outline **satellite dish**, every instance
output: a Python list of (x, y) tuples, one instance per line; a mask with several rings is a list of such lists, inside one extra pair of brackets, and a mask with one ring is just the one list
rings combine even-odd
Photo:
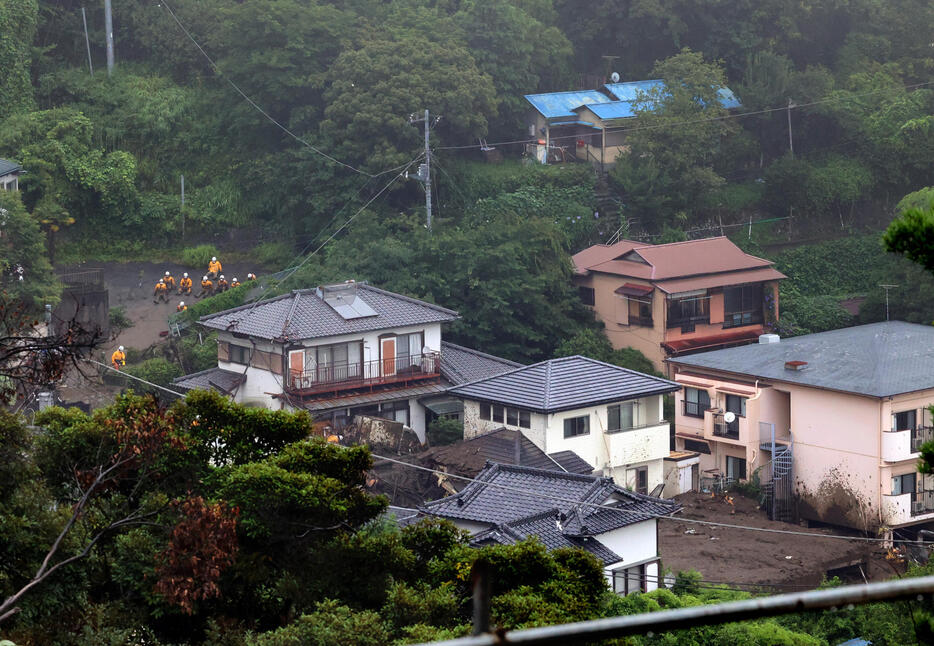
[(736, 417), (735, 413), (729, 411), (724, 414), (724, 421), (727, 423), (731, 423), (735, 421)]
[(618, 72), (613, 72), (610, 77), (612, 82), (617, 84), (620, 80), (620, 76)]

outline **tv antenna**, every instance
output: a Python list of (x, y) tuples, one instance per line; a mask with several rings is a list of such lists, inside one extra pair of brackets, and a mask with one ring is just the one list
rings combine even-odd
[(612, 83), (618, 83), (620, 80), (620, 74), (617, 72), (613, 72), (610, 77)]
[(885, 320), (889, 322), (889, 290), (899, 287), (899, 285), (889, 284), (879, 284), (878, 286), (884, 289), (885, 293)]

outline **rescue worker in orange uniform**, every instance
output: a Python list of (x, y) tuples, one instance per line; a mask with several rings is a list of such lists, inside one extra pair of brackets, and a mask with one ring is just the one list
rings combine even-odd
[(251, 282), (256, 280), (256, 275), (253, 273), (251, 272), (247, 274), (247, 280)]
[(218, 279), (217, 286), (217, 291), (220, 293), (225, 291), (229, 288), (229, 284), (222, 273)]
[(185, 301), (180, 301), (177, 307), (177, 312), (182, 312), (188, 309), (184, 302)]
[(230, 286), (231, 288), (235, 288), (239, 286), (241, 284), (235, 276), (231, 281)]
[(187, 272), (185, 272), (179, 282), (178, 293), (179, 295), (184, 294), (191, 294), (192, 286), (192, 281)]
[(126, 365), (126, 356), (124, 350), (124, 346), (120, 345), (118, 349), (113, 352), (111, 358), (113, 367), (118, 370), (122, 367)]
[(201, 290), (196, 297), (200, 298), (213, 295), (214, 287), (213, 282), (212, 282), (206, 274), (202, 279), (201, 284)]
[(216, 279), (219, 275), (222, 270), (222, 266), (215, 256), (211, 258), (208, 269), (208, 276), (212, 279)]
[(156, 303), (161, 302), (168, 302), (168, 298), (167, 293), (168, 291), (167, 286), (164, 280), (160, 279), (158, 283), (155, 284), (153, 295), (153, 302)]
[(169, 271), (166, 271), (163, 279), (166, 285), (168, 291), (174, 290), (176, 286), (174, 277), (172, 277)]

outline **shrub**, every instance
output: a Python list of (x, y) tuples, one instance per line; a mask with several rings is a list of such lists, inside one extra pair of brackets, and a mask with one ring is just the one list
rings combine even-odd
[(336, 644), (347, 646), (382, 646), (390, 641), (389, 637), (378, 614), (371, 611), (356, 612), (334, 601), (324, 601), (319, 604), (313, 613), (301, 616), (298, 620), (280, 629), (253, 637), (247, 637), (246, 642), (249, 646), (330, 646)]
[(245, 301), (248, 288), (244, 283), (239, 286), (194, 303), (189, 306), (182, 316), (193, 322), (204, 316), (243, 305)]
[(427, 434), (429, 444), (433, 446), (438, 446), (451, 444), (464, 438), (464, 429), (463, 424), (460, 420), (449, 418), (437, 418), (430, 423), (428, 427)]
[(125, 306), (110, 307), (109, 314), (109, 322), (111, 330), (111, 333), (115, 335), (124, 330), (133, 327), (134, 323), (127, 317)]
[(179, 346), (179, 350), (182, 363), (186, 370), (190, 372), (197, 372), (215, 367), (217, 363), (217, 348), (216, 341), (218, 333), (214, 332), (203, 338), (203, 342), (199, 343), (199, 335), (191, 334), (183, 337)]
[(218, 252), (217, 248), (213, 245), (207, 244), (203, 244), (195, 247), (187, 248), (182, 251), (180, 263), (189, 267), (200, 268), (197, 270), (206, 269), (212, 257), (217, 256)]
[[(123, 369), (125, 373), (153, 383), (162, 386), (168, 387), (174, 378), (181, 376), (181, 367), (162, 358), (152, 358), (135, 365), (129, 365)], [(143, 393), (150, 392), (157, 394), (160, 390), (137, 381), (133, 387), (136, 392)]]
[(294, 256), (294, 250), (287, 244), (280, 242), (266, 242), (259, 245), (253, 249), (252, 255), (257, 262), (266, 267), (273, 268), (277, 270), (287, 267), (290, 261)]

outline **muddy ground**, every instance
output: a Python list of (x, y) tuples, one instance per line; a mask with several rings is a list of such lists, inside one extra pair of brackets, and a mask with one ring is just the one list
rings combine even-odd
[[(184, 271), (193, 279), (193, 297), (198, 291), (206, 268), (188, 267), (173, 263), (131, 262), (126, 263), (108, 262), (90, 262), (56, 268), (61, 274), (101, 269), (109, 294), (109, 304), (111, 308), (122, 306), (133, 325), (105, 343), (95, 354), (96, 359), (109, 364), (109, 357), (119, 345), (140, 350), (165, 341), (168, 331), (168, 316), (176, 312), (176, 307), (182, 298), (172, 293), (168, 303), (153, 304), (152, 297), (153, 285), (169, 270), (178, 282)], [(122, 388), (105, 384), (96, 375), (96, 367), (81, 374), (72, 370), (58, 389), (58, 396), (65, 402), (84, 402), (96, 407), (109, 404)], [(224, 276), (229, 280), (236, 276), (243, 282), (248, 272), (264, 273), (262, 269), (242, 262), (226, 263), (221, 255)], [(197, 302), (196, 298), (184, 297), (185, 303)]]
[[(789, 523), (770, 521), (754, 500), (734, 495), (734, 509), (721, 497), (712, 498), (710, 494), (688, 493), (675, 498), (683, 505), (683, 511), (672, 519), (659, 520), (659, 543), (663, 566), (674, 572), (685, 569), (694, 569), (701, 572), (705, 580), (746, 584), (785, 584), (790, 592), (794, 586), (813, 587), (819, 584), (827, 571), (861, 563), (867, 580), (883, 580), (893, 577), (895, 572), (879, 543), (822, 538), (815, 536), (839, 533), (825, 528), (809, 528)], [(803, 532), (804, 536), (779, 534), (715, 527), (690, 523), (688, 518), (758, 528), (765, 528)], [(863, 579), (858, 567), (848, 570), (849, 578)]]

